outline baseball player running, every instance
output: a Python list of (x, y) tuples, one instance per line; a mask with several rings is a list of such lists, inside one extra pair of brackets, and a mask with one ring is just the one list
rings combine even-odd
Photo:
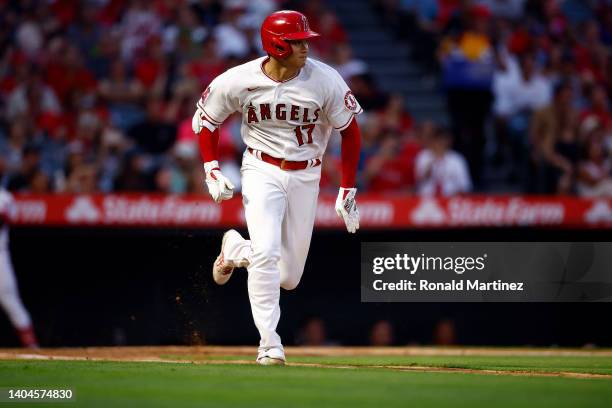
[(37, 341), (32, 326), (31, 319), (20, 298), (16, 280), (13, 270), (9, 250), (9, 230), (8, 225), (15, 211), (15, 206), (13, 196), (6, 190), (0, 188), (0, 304), (7, 314), (16, 331), (23, 347), (32, 348), (38, 348)]
[(247, 147), (243, 157), (241, 171), (243, 204), (250, 239), (245, 239), (236, 230), (229, 230), (223, 236), (220, 253), (213, 266), (213, 278), (218, 285), (225, 284), (236, 267), (246, 267), (248, 271), (248, 292), (254, 321), (261, 338), (256, 362), (263, 365), (283, 365), (285, 361), (283, 346), (276, 330), (280, 315), (280, 288), (291, 290), (297, 287), (303, 272), (313, 230), (321, 170), (321, 161), (333, 128), (341, 132), (342, 180), (335, 208), (351, 234), (359, 228), (359, 215), (355, 200), (355, 179), (360, 147), (360, 132), (354, 116), (363, 110), (346, 84), (336, 71), (324, 63), (308, 58), (308, 39), (319, 36), (309, 28), (307, 18), (297, 11), (280, 11), (267, 16), (261, 28), (262, 45), (268, 55), (230, 69), (213, 80), (202, 94), (192, 121), (193, 131), (198, 134), (209, 193), (217, 204), (232, 197), (234, 186), (222, 173), (217, 160), (218, 128), (229, 115), (237, 111), (242, 113), (241, 135)]

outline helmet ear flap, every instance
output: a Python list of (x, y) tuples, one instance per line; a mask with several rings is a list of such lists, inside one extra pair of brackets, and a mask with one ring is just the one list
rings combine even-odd
[(291, 55), (292, 49), (289, 43), (281, 38), (276, 37), (271, 39), (271, 44), (274, 49), (274, 53), (271, 53), (271, 55), (279, 59), (283, 59)]

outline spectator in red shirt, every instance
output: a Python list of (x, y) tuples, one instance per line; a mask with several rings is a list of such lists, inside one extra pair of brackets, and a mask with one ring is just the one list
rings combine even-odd
[(159, 37), (153, 37), (149, 39), (147, 47), (142, 56), (136, 59), (134, 70), (135, 77), (150, 94), (160, 95), (164, 92), (168, 79), (168, 64), (162, 49)]
[(374, 192), (399, 193), (411, 191), (414, 186), (414, 164), (413, 160), (408, 160), (402, 154), (403, 147), (401, 143), (401, 139), (396, 134), (388, 133), (383, 138), (378, 153), (369, 159), (365, 166), (363, 177), (367, 184), (368, 191)]
[(45, 69), (47, 82), (54, 90), (61, 103), (66, 104), (72, 92), (76, 92), (87, 93), (95, 90), (97, 85), (96, 80), (92, 72), (87, 69), (77, 47), (68, 43), (63, 41), (55, 45), (56, 49), (52, 51), (51, 58)]
[(335, 45), (347, 43), (347, 35), (344, 29), (334, 13), (328, 10), (324, 10), (323, 12), (314, 23), (311, 28), (322, 36), (311, 44), (319, 56), (324, 59), (329, 59), (332, 55)]
[(196, 79), (198, 83), (203, 85), (208, 84), (217, 76), (223, 72), (227, 68), (225, 60), (219, 57), (216, 48), (216, 43), (213, 38), (209, 38), (202, 46), (200, 57), (188, 63), (186, 67), (186, 73), (191, 77)]

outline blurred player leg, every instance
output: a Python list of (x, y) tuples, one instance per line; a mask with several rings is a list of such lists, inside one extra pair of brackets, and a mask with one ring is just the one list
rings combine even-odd
[(31, 323), (31, 319), (20, 298), (16, 281), (8, 252), (5, 250), (0, 250), (0, 304), (6, 312), (18, 335), (22, 346), (31, 348), (38, 347), (37, 341)]
[(300, 281), (304, 268), (309, 249), (315, 219), (319, 187), (320, 167), (308, 169), (289, 173), (290, 177), (287, 194), (288, 206), (282, 226), (282, 236), (281, 257), (279, 263), (281, 282), (281, 287), (287, 290), (295, 289)]

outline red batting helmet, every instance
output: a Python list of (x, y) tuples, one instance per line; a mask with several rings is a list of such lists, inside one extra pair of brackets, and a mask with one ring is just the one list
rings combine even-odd
[(285, 10), (276, 12), (268, 16), (264, 21), (261, 28), (261, 37), (263, 48), (269, 55), (279, 59), (283, 59), (289, 57), (292, 52), (292, 47), (286, 42), (293, 40), (302, 40), (319, 36), (319, 34), (310, 30), (306, 16), (296, 11)]

